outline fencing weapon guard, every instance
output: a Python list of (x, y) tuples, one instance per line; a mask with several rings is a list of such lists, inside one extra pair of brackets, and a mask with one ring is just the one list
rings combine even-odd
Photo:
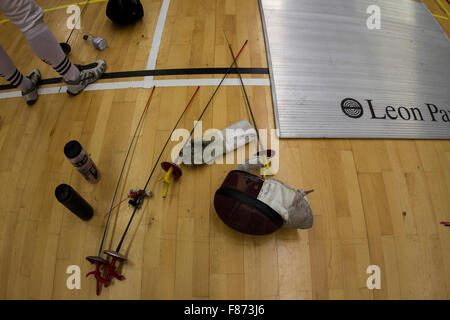
[(172, 177), (176, 180), (177, 180), (182, 176), (182, 172), (181, 168), (174, 163), (168, 162), (162, 162), (161, 165), (166, 174), (158, 179), (163, 181), (166, 185), (163, 194), (163, 198), (166, 198), (168, 191), (169, 188), (172, 182)]

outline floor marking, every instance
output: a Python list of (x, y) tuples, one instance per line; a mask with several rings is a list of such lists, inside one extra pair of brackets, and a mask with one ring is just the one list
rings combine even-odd
[[(73, 5), (84, 5), (88, 3), (89, 2), (89, 4), (105, 2), (109, 0), (89, 0), (91, 1), (83, 1), (81, 2), (64, 5), (59, 6), (51, 8), (43, 9), (44, 12), (49, 12), (67, 8)], [(11, 21), (9, 20), (11, 19), (2, 19), (4, 20), (0, 20), (0, 24)]]
[(447, 16), (447, 18), (450, 18), (450, 13), (447, 9), (441, 2), (440, 0), (436, 0), (437, 3), (442, 10), (443, 11), (444, 11)]
[[(103, 74), (100, 79), (117, 79), (135, 77), (158, 76), (189, 75), (202, 75), (225, 74), (227, 71), (230, 74), (236, 74), (238, 73), (236, 68), (228, 69), (230, 68), (194, 68), (172, 69), (143, 70), (130, 71), (108, 72)], [(269, 74), (268, 68), (240, 68), (240, 74), (258, 75), (256, 74), (265, 75)], [(55, 84), (63, 84), (63, 81), (61, 77), (51, 78), (41, 79), (39, 83), (40, 85)], [(10, 84), (0, 85), (0, 91), (5, 90), (14, 89), (14, 87)]]
[(449, 18), (439, 15), (435, 14), (432, 15), (437, 18), (446, 20), (450, 20)]
[[(163, 0), (163, 1), (157, 23), (154, 33), (146, 68), (148, 70), (155, 69), (156, 64), (161, 40), (167, 15), (168, 10), (170, 5), (170, 0)], [(151, 81), (153, 78), (153, 76), (148, 76), (144, 78), (144, 81)]]
[[(172, 87), (195, 86), (217, 86), (222, 79), (217, 78), (215, 79), (183, 79), (161, 80), (153, 80), (149, 87), (147, 88), (151, 88), (154, 84), (158, 87)], [(267, 78), (244, 78), (243, 81), (245, 85), (252, 86), (270, 86), (270, 80)], [(222, 85), (225, 86), (240, 86), (241, 84), (239, 78), (231, 78), (229, 79), (225, 79)]]
[[(90, 84), (84, 91), (88, 91), (114, 90), (118, 89), (141, 88), (148, 89), (154, 86), (159, 87), (174, 87), (197, 86), (217, 86), (222, 79), (216, 78), (209, 78), (205, 79), (180, 79), (158, 80), (125, 81), (123, 82), (98, 83)], [(270, 80), (267, 78), (244, 78), (243, 80), (245, 85), (250, 86), (270, 86)], [(55, 86), (57, 87), (43, 88), (39, 89), (38, 94), (41, 95), (65, 93), (67, 88), (66, 86)], [(0, 99), (4, 99), (21, 97), (23, 93), (19, 90), (17, 91), (13, 91), (0, 93)], [(233, 78), (231, 79), (226, 79), (222, 84), (222, 86), (241, 86), (239, 78)]]

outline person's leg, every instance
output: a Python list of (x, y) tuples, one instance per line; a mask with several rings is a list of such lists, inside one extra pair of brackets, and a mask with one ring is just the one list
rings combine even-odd
[(79, 81), (80, 71), (76, 66), (72, 64), (62, 50), (59, 44), (52, 33), (41, 19), (33, 28), (25, 32), (24, 33), (26, 39), (33, 52), (42, 60), (51, 66), (63, 77), (64, 81)]
[(16, 67), (2, 46), (0, 46), (0, 76), (4, 77), (12, 86), (20, 88), (25, 99), (28, 105), (31, 105), (35, 103), (37, 99), (37, 84), (41, 76), (39, 70), (33, 70), (28, 76), (24, 76)]
[(23, 76), (21, 72), (17, 69), (12, 61), (1, 45), (0, 46), (0, 75), (8, 81), (12, 86), (20, 88), (23, 92), (27, 91), (32, 88), (32, 84), (29, 78)]
[(106, 68), (106, 63), (102, 60), (97, 61), (92, 64), (82, 67), (73, 65), (65, 55), (60, 46), (51, 32), (43, 22), (43, 10), (32, 0), (0, 0), (0, 11), (19, 27), (34, 53), (45, 62), (53, 67), (63, 78), (67, 85), (67, 93), (74, 95), (80, 93), (88, 84), (97, 80), (104, 72)]
[(53, 67), (63, 78), (67, 85), (67, 92), (71, 95), (76, 95), (84, 90), (87, 85), (99, 79), (106, 69), (106, 63), (102, 60), (100, 60), (85, 66), (77, 66), (73, 65), (64, 53), (53, 35), (42, 20), (24, 34), (33, 52), (45, 62)]
[(87, 85), (99, 79), (106, 69), (106, 64), (102, 59), (85, 66), (76, 66), (72, 64), (62, 50), (59, 44), (45, 24), (41, 21), (33, 28), (23, 33), (24, 34), (33, 52), (45, 62), (53, 67), (63, 78), (67, 85), (67, 92), (71, 95), (76, 95), (84, 90)]

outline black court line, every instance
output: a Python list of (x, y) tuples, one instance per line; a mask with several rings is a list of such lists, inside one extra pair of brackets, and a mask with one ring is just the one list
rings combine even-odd
[[(104, 73), (101, 79), (115, 79), (135, 77), (156, 76), (188, 75), (225, 74), (228, 70), (228, 68), (189, 68), (185, 69), (163, 69), (151, 70), (129, 71), (118, 72)], [(269, 74), (269, 68), (239, 68), (240, 74)], [(43, 79), (38, 83), (42, 85), (47, 84), (57, 84), (62, 82), (62, 77), (54, 78)], [(5, 90), (14, 88), (12, 85), (9, 84), (5, 85), (1, 85), (0, 90)], [(237, 70), (238, 69), (234, 68), (230, 70), (229, 74), (238, 74)]]

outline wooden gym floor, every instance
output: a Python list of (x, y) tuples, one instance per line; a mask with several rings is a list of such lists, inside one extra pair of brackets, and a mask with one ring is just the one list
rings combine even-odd
[[(217, 216), (213, 206), (213, 195), (233, 165), (215, 165), (194, 169), (184, 168), (184, 176), (171, 187), (165, 201), (161, 197), (163, 186), (156, 180), (163, 173), (158, 170), (150, 185), (154, 195), (137, 214), (123, 249), (129, 260), (121, 269), (127, 279), (102, 290), (100, 299), (448, 299), (450, 295), (450, 230), (438, 222), (450, 219), (450, 142), (413, 140), (295, 140), (279, 140), (279, 170), (276, 177), (291, 186), (317, 190), (309, 196), (315, 220), (311, 230), (281, 229), (272, 235), (261, 237), (243, 235), (225, 226)], [(115, 83), (143, 82), (143, 77), (98, 81), (106, 86), (71, 97), (63, 93), (50, 94), (52, 85), (45, 85), (37, 104), (30, 109), (20, 97), (0, 98), (0, 299), (97, 299), (94, 280), (83, 276), (94, 268), (84, 258), (96, 254), (117, 178), (131, 137), (151, 90), (139, 88), (114, 89)], [(70, 39), (72, 63), (87, 63), (103, 57), (108, 63), (108, 72), (168, 68), (226, 67), (232, 63), (223, 34), (225, 28), (236, 52), (245, 40), (249, 41), (239, 60), (240, 67), (267, 67), (264, 43), (257, 0), (170, 0), (159, 48), (152, 45), (163, 5), (168, 0), (143, 0), (145, 15), (143, 22), (121, 29), (113, 26), (104, 14), (106, 2), (90, 3), (83, 14), (80, 30), (76, 30)], [(120, 191), (122, 197), (131, 188), (142, 187), (167, 136), (195, 89), (186, 79), (207, 79), (212, 85), (203, 85), (179, 127), (190, 129), (215, 88), (213, 81), (222, 75), (184, 76), (149, 78), (158, 84)], [(203, 119), (203, 128), (223, 128), (248, 116), (240, 86), (236, 83), (221, 88)], [(33, 55), (18, 29), (9, 22), (0, 22), (0, 42), (24, 74), (37, 67), (46, 79), (56, 77), (55, 72)], [(91, 155), (103, 175), (98, 185), (88, 185), (64, 157), (63, 146), (71, 139), (79, 140)], [(274, 128), (271, 97), (266, 75), (244, 75), (256, 84), (247, 87), (259, 128)], [(94, 207), (95, 215), (88, 223), (81, 221), (55, 200), (54, 189), (60, 183), (70, 184)], [(66, 26), (67, 13), (64, 8), (46, 12), (45, 21), (59, 41), (65, 41), (70, 33)], [(114, 213), (105, 249), (114, 248), (132, 212), (127, 205)], [(381, 269), (381, 290), (369, 290), (366, 286), (368, 265), (378, 265)], [(66, 268), (77, 264), (81, 269), (81, 290), (68, 290)], [(108, 48), (101, 53), (81, 39), (84, 33), (99, 35), (108, 41)], [(40, 1), (42, 8), (52, 8), (74, 3), (69, 0)], [(426, 0), (432, 13), (446, 16), (434, 0)], [(450, 20), (436, 18), (449, 35)], [(169, 86), (170, 79), (179, 79), (185, 85)], [(173, 141), (162, 158), (168, 161)]]

